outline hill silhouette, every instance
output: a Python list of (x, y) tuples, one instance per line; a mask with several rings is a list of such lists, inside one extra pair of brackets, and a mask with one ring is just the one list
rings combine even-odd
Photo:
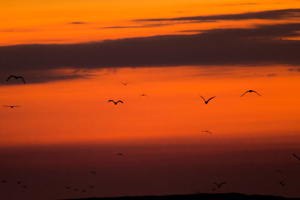
[(216, 194), (208, 193), (201, 193), (197, 194), (179, 195), (152, 196), (135, 196), (115, 197), (109, 197), (99, 198), (93, 197), (89, 198), (69, 199), (67, 200), (178, 200), (214, 200), (218, 199), (243, 200), (283, 200), (287, 199), (294, 200), (300, 199), (300, 198), (287, 198), (279, 196), (265, 195), (249, 195), (238, 193), (214, 193)]

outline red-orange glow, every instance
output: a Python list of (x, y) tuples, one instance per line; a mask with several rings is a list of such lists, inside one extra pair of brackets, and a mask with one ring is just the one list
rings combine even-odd
[[(244, 140), (248, 138), (277, 138), (287, 134), (295, 137), (299, 131), (298, 120), (298, 115), (300, 108), (297, 101), (299, 84), (298, 77), (283, 68), (278, 67), (259, 69), (252, 68), (251, 72), (244, 68), (238, 70), (234, 68), (225, 70), (221, 68), (205, 69), (191, 68), (165, 68), (121, 69), (114, 72), (105, 71), (97, 72), (95, 77), (83, 80), (64, 81), (48, 84), (35, 85), (7, 86), (1, 88), (1, 103), (6, 104), (22, 105), (18, 108), (1, 108), (4, 116), (1, 120), (3, 136), (1, 141), (1, 145), (32, 144), (44, 144), (90, 142), (112, 141), (118, 143), (123, 141), (146, 140), (154, 141), (160, 138), (185, 138), (189, 140), (196, 137), (214, 137), (237, 138)], [(262, 96), (248, 93), (244, 97), (240, 96), (248, 89), (253, 89), (259, 92)], [(206, 98), (215, 96), (217, 97), (205, 105), (199, 94)], [(106, 101), (110, 99), (117, 100), (123, 100), (124, 104), (115, 105)], [(210, 130), (214, 134), (204, 136), (202, 130)], [(125, 87), (121, 82), (129, 82)], [(143, 92), (148, 97), (140, 97)], [(271, 72), (277, 75), (268, 76)]]

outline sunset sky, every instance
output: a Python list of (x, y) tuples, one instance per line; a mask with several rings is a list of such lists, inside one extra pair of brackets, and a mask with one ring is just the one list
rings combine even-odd
[[(293, 154), (300, 156), (300, 0), (275, 1), (271, 0), (252, 1), (232, 0), (138, 0), (72, 0), (51, 1), (15, 0), (1, 2), (0, 45), (0, 160), (0, 199), (52, 199), (138, 195), (155, 195), (203, 193), (222, 193), (235, 192), (249, 194), (276, 195), (287, 197), (300, 197), (300, 162)], [(214, 192), (214, 182), (228, 182)], [(23, 76), (26, 83), (19, 79), (7, 79), (10, 75)], [(205, 104), (200, 95), (206, 99), (215, 96), (209, 103)], [(124, 101), (116, 105), (107, 100)], [(247, 93), (242, 96), (248, 90), (254, 90), (258, 93)], [(281, 186), (278, 181), (283, 181), (287, 185)], [(116, 156), (121, 152), (125, 156)]]

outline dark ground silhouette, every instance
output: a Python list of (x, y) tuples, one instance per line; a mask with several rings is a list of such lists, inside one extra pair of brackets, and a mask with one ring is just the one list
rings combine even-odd
[[(98, 198), (94, 197), (88, 198), (81, 198), (77, 199), (78, 200), (80, 199), (83, 200), (83, 199), (88, 200), (172, 200), (176, 199), (189, 200), (211, 200), (220, 199), (241, 200), (254, 200), (258, 199), (265, 200), (265, 199), (270, 200), (281, 200), (288, 199), (293, 200), (300, 199), (300, 198), (285, 198), (280, 196), (264, 195), (248, 195), (237, 193), (217, 193), (213, 194), (209, 193), (201, 193), (197, 194), (179, 195), (154, 196), (137, 196), (117, 197), (112, 197)], [(76, 200), (76, 199), (69, 199), (70, 200)]]

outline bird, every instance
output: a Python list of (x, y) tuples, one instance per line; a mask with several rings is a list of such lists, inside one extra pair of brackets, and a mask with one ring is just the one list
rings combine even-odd
[(22, 188), (24, 189), (28, 189), (29, 188), (25, 185), (24, 184)]
[(7, 180), (2, 180), (1, 184), (2, 183), (8, 183)]
[(283, 172), (279, 169), (277, 170), (276, 171), (276, 172), (281, 173)]
[(126, 86), (129, 82), (124, 82), (126, 83), (122, 82), (122, 84)]
[(65, 186), (65, 189), (69, 190), (71, 188), (69, 186)]
[(212, 191), (214, 191), (218, 188), (212, 188), (211, 187)]
[(141, 97), (147, 97), (147, 94), (140, 94)]
[(21, 181), (17, 181), (17, 185), (18, 183), (19, 185), (23, 182)]
[(286, 183), (282, 181), (278, 181), (278, 182), (281, 186), (285, 186), (286, 184)]
[(115, 155), (119, 156), (124, 156), (124, 154), (122, 153), (119, 153)]
[(16, 107), (20, 107), (21, 106), (13, 105), (8, 105), (10, 106), (6, 105), (3, 105), (3, 107), (8, 107), (12, 108)]
[(95, 187), (93, 185), (89, 185), (89, 188), (93, 189)]
[(215, 186), (216, 184), (219, 189), (223, 184), (226, 184), (226, 182), (222, 182), (219, 184), (215, 182), (214, 181)]
[(8, 82), (10, 78), (21, 79), (22, 79), (22, 80), (25, 85), (25, 81), (23, 77), (21, 76), (10, 75), (7, 79)]
[(97, 173), (95, 171), (91, 171), (89, 172), (96, 175)]
[(207, 130), (203, 130), (205, 131), (202, 131), (202, 133), (207, 133), (211, 134), (213, 133)]
[(205, 100), (205, 98), (200, 95), (201, 98), (203, 99), (205, 103), (205, 104), (209, 104), (208, 103), (211, 99), (215, 98), (215, 96), (210, 98), (207, 100)]
[(123, 101), (119, 100), (115, 102), (114, 100), (108, 100), (108, 102), (112, 102), (116, 105), (119, 103), (123, 103)]
[(254, 92), (255, 93), (260, 96), (262, 96), (260, 94), (253, 90), (249, 90), (247, 91), (243, 94), (240, 96), (242, 97), (247, 93), (249, 92), (250, 93)]
[(299, 157), (295, 154), (291, 154), (298, 159), (300, 162), (300, 157)]

